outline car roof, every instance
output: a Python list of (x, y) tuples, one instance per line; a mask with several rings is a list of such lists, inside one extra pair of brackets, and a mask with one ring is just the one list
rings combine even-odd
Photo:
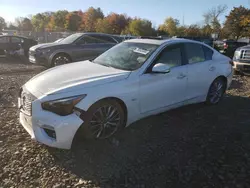
[(160, 45), (168, 43), (179, 42), (190, 42), (203, 44), (201, 42), (187, 39), (179, 38), (172, 38), (170, 39), (163, 40), (151, 39), (132, 39), (124, 41), (125, 42), (143, 43), (150, 44)]
[(0, 35), (0, 37), (15, 37), (27, 39), (31, 39), (29, 38), (24, 36), (16, 35)]
[(88, 35), (88, 34), (92, 35), (96, 35), (109, 36), (115, 36), (115, 35), (103, 33), (90, 32), (81, 33), (84, 35)]

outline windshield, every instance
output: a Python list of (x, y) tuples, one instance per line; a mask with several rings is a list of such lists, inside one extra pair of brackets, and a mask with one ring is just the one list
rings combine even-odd
[(68, 44), (72, 43), (84, 34), (80, 33), (75, 33), (77, 34), (73, 34), (65, 38), (58, 42), (61, 43)]
[(98, 64), (124, 70), (131, 70), (129, 71), (135, 70), (142, 66), (148, 58), (159, 46), (159, 45), (152, 44), (138, 43), (128, 42), (124, 42), (117, 45), (104, 53), (95, 59), (93, 62)]

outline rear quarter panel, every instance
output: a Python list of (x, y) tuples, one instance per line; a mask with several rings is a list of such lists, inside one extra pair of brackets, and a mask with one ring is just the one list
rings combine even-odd
[(219, 76), (223, 76), (228, 77), (231, 73), (232, 75), (233, 70), (232, 66), (229, 62), (232, 60), (230, 58), (217, 52), (214, 56), (214, 62), (216, 65), (216, 73), (217, 77)]

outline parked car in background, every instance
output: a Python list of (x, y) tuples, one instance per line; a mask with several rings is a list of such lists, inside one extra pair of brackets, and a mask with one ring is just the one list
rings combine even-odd
[(24, 85), (21, 89), (18, 101), (20, 110), (20, 122), (30, 135), (34, 139), (42, 143), (53, 147), (69, 149), (74, 141), (80, 138), (104, 139), (112, 136), (119, 130), (144, 117), (189, 104), (203, 102), (212, 105), (217, 104), (222, 98), (226, 90), (230, 86), (232, 79), (232, 70), (231, 59), (223, 55), (204, 43), (183, 39), (160, 40), (144, 39), (130, 39), (115, 46), (93, 60), (90, 60), (59, 66), (41, 73), (33, 78)]
[(68, 63), (73, 62), (92, 59), (96, 57), (115, 45), (120, 42), (116, 37), (111, 35), (99, 33), (77, 33), (69, 36), (58, 42), (54, 43), (50, 43), (40, 44), (32, 47), (29, 51), (29, 59), (31, 63), (40, 64), (48, 67), (52, 67)]
[(235, 50), (240, 47), (247, 45), (247, 43), (245, 42), (238, 42), (234, 40), (225, 40), (218, 42), (217, 40), (216, 45), (216, 49), (221, 53), (231, 58), (233, 58)]
[(234, 65), (233, 67), (236, 73), (238, 72), (241, 73), (250, 74), (250, 45), (246, 45), (248, 46), (242, 46), (244, 47), (237, 48), (234, 54), (233, 61)]
[(12, 53), (12, 52), (20, 49), (20, 45), (23, 48), (25, 56), (28, 57), (29, 48), (37, 44), (37, 41), (34, 40), (26, 37), (21, 36), (9, 35), (3, 35), (1, 36), (0, 37), (0, 56), (5, 56), (5, 51)]

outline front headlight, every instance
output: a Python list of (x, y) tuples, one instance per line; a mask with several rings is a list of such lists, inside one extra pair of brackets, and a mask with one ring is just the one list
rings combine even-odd
[(240, 59), (241, 51), (235, 51), (234, 56), (233, 60), (234, 59), (237, 59), (235, 60)]
[(73, 113), (74, 106), (82, 100), (87, 95), (79, 95), (81, 96), (76, 96), (65, 98), (55, 100), (51, 101), (44, 102), (42, 103), (42, 107), (43, 109), (57, 114), (63, 116), (65, 116)]
[(43, 54), (41, 55), (46, 54), (50, 52), (50, 49), (37, 49), (36, 51), (38, 52), (36, 53)]

